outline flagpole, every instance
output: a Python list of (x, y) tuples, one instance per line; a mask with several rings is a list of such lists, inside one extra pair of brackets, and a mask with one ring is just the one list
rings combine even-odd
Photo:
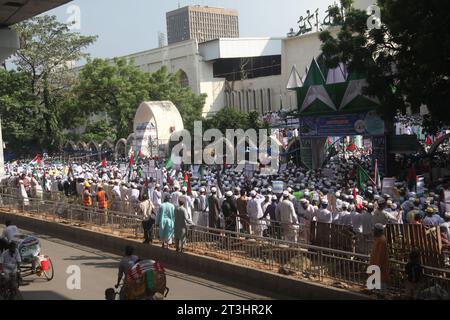
[(363, 168), (358, 164), (357, 163), (357, 167), (361, 169), (367, 176), (368, 178), (375, 187), (376, 185), (376, 183), (372, 179), (368, 173), (363, 169), (365, 168)]

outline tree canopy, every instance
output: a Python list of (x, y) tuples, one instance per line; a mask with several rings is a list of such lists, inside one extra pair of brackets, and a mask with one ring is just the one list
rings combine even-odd
[(268, 124), (262, 121), (259, 116), (258, 112), (254, 112), (246, 113), (238, 111), (232, 107), (228, 107), (222, 109), (213, 116), (203, 121), (203, 130), (213, 129), (212, 128), (220, 130), (221, 132), (225, 134), (227, 129), (243, 129), (244, 131), (250, 129), (254, 129), (256, 130), (264, 128), (268, 128)]
[(381, 27), (369, 30), (367, 23), (369, 17), (366, 12), (351, 8), (352, 0), (341, 1), (344, 10), (335, 10), (334, 14), (336, 19), (344, 23), (336, 38), (332, 37), (329, 31), (322, 32), (320, 38), (323, 43), (322, 49), (328, 67), (333, 68), (342, 62), (347, 65), (350, 71), (366, 75), (368, 83), (365, 93), (378, 96), (381, 102), (380, 114), (386, 119), (392, 119), (398, 111), (405, 113), (408, 107), (417, 113), (422, 105), (426, 105), (430, 113), (425, 119), (424, 125), (431, 134), (442, 127), (450, 125), (450, 114), (447, 109), (450, 98), (450, 36), (448, 32), (450, 25), (450, 6), (448, 2), (436, 0), (420, 1), (396, 0), (377, 0), (381, 11)]
[[(95, 42), (96, 36), (83, 36), (75, 32), (71, 32), (66, 24), (58, 22), (55, 16), (39, 16), (18, 24), (13, 27), (18, 33), (21, 41), (21, 48), (13, 57), (12, 61), (24, 82), (28, 82), (25, 87), (33, 96), (34, 110), (38, 110), (39, 116), (34, 119), (39, 119), (39, 125), (36, 132), (31, 131), (29, 127), (25, 126), (24, 130), (30, 130), (25, 133), (31, 136), (39, 135), (37, 138), (39, 146), (43, 149), (55, 150), (61, 147), (65, 125), (62, 120), (70, 95), (71, 88), (75, 80), (71, 71), (73, 64), (80, 59), (88, 55), (82, 51)], [(1, 115), (4, 117), (9, 115)]]
[[(134, 61), (129, 61), (123, 58), (116, 58), (111, 61), (99, 59), (89, 60), (82, 70), (79, 77), (79, 83), (75, 90), (77, 97), (78, 106), (83, 112), (85, 121), (91, 116), (102, 112), (107, 114), (110, 119), (110, 125), (115, 132), (117, 138), (126, 138), (133, 130), (133, 122), (136, 110), (142, 102), (148, 100), (157, 101), (170, 100), (177, 106), (187, 130), (193, 130), (194, 121), (202, 120), (202, 112), (205, 99), (205, 95), (197, 95), (189, 88), (183, 88), (180, 83), (178, 73), (169, 75), (166, 66), (151, 74), (142, 71), (134, 65)], [(75, 125), (79, 125), (78, 121)]]
[[(75, 32), (71, 32), (66, 24), (58, 22), (55, 16), (39, 16), (13, 26), (21, 38), (21, 48), (12, 58), (13, 70), (0, 70), (0, 110), (3, 123), (4, 140), (8, 143), (7, 150), (22, 155), (36, 152), (60, 150), (65, 139), (101, 142), (106, 139), (113, 140), (127, 137), (133, 130), (133, 121), (136, 110), (141, 102), (148, 100), (170, 100), (178, 107), (186, 128), (192, 131), (194, 121), (201, 120), (206, 95), (199, 95), (180, 85), (180, 73), (172, 74), (164, 67), (152, 74), (141, 71), (132, 61), (118, 58), (109, 60), (99, 59), (90, 59), (85, 50), (96, 40), (96, 36), (83, 36)], [(80, 59), (87, 59), (86, 65), (79, 69), (74, 69), (75, 65)]]

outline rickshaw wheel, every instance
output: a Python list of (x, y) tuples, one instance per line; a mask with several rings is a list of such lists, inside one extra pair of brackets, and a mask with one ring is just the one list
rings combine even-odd
[(48, 259), (48, 263), (49, 267), (48, 270), (42, 270), (42, 272), (47, 280), (47, 281), (51, 281), (53, 279), (54, 275), (54, 270), (52, 262), (50, 258)]

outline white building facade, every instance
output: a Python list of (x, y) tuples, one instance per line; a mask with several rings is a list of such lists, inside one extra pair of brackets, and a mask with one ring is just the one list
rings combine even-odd
[[(260, 113), (278, 111), (282, 108), (288, 110), (295, 108), (297, 104), (295, 92), (286, 89), (287, 84), (293, 67), (297, 68), (300, 78), (304, 76), (313, 59), (321, 54), (321, 44), (318, 31), (299, 36), (282, 38), (222, 38), (198, 44), (197, 39), (189, 40), (172, 44), (168, 46), (129, 55), (124, 57), (133, 61), (143, 71), (153, 73), (165, 65), (170, 73), (181, 72), (181, 84), (189, 87), (197, 94), (206, 94), (207, 96), (203, 111), (203, 116), (209, 116), (228, 106), (244, 112), (256, 111)], [(360, 9), (366, 9), (374, 0), (357, 0), (354, 5)], [(331, 34), (337, 34), (339, 28), (333, 28)]]

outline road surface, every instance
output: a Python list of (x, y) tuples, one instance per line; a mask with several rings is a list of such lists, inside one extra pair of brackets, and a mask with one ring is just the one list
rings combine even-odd
[[(48, 282), (43, 278), (32, 276), (24, 279), (25, 285), (20, 287), (21, 292), (24, 300), (64, 300), (68, 299), (81, 300), (98, 300), (104, 299), (104, 292), (106, 288), (113, 287), (117, 280), (117, 269), (121, 257), (93, 249), (43, 235), (37, 235), (41, 241), (42, 253), (51, 257), (54, 266), (55, 274), (53, 281)], [(168, 270), (167, 285), (170, 289), (167, 300), (239, 300), (270, 299), (270, 297), (259, 295), (195, 277)], [(69, 290), (66, 283), (70, 275), (66, 271), (72, 265), (79, 266), (81, 273), (81, 290)]]

